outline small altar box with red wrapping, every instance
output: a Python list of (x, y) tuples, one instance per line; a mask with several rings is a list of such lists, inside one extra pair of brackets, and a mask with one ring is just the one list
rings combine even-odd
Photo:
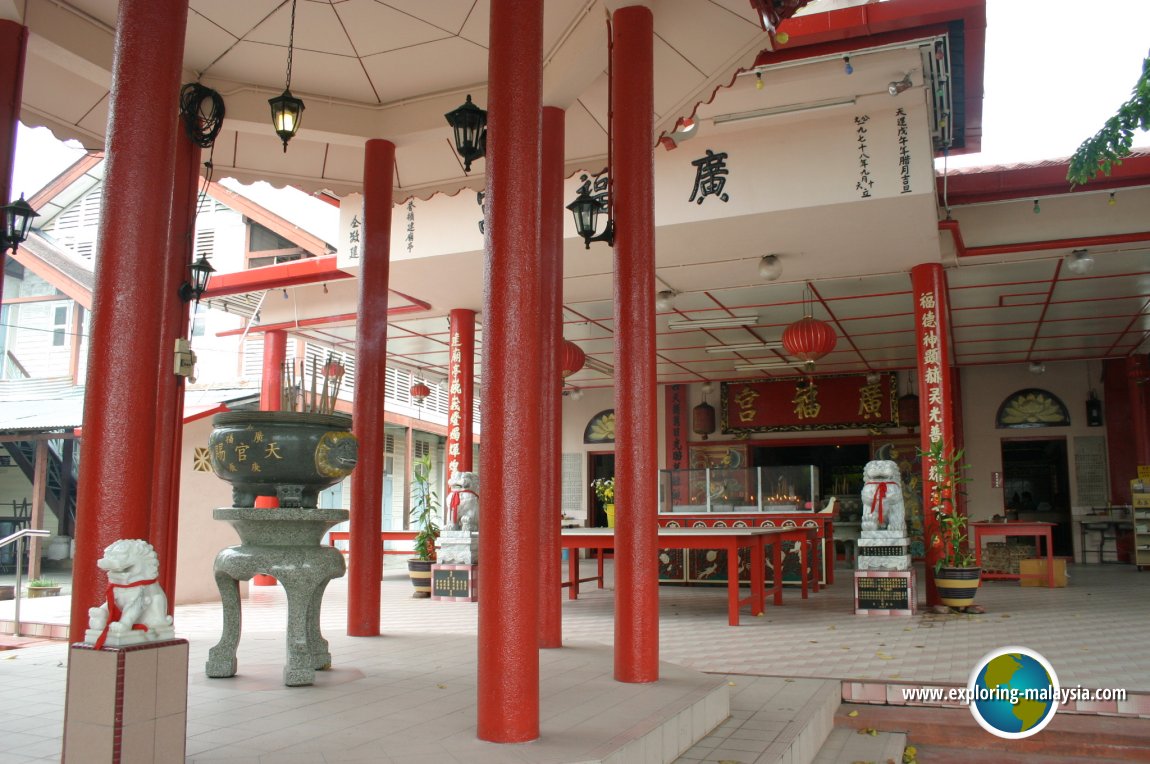
[(431, 599), (441, 601), (457, 601), (472, 602), (477, 601), (478, 592), (477, 565), (445, 564), (437, 564), (431, 566), (432, 584)]
[(917, 592), (915, 574), (914, 570), (898, 571), (864, 570), (855, 572), (854, 577), (855, 591), (855, 613), (862, 615), (914, 615), (916, 611)]

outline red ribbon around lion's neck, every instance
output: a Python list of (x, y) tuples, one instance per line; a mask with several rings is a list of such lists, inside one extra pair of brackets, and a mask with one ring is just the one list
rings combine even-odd
[(877, 526), (881, 527), (883, 522), (883, 509), (884, 499), (886, 495), (888, 485), (893, 485), (894, 481), (873, 481), (866, 484), (878, 486), (874, 498), (874, 506), (877, 516)]
[[(98, 650), (104, 646), (111, 624), (119, 620), (122, 615), (122, 611), (115, 601), (114, 593), (116, 588), (133, 588), (157, 583), (157, 579), (153, 578), (125, 584), (109, 583), (106, 589), (106, 599), (108, 607), (108, 619), (94, 646)], [(146, 625), (137, 623), (132, 625), (132, 630), (148, 631)]]

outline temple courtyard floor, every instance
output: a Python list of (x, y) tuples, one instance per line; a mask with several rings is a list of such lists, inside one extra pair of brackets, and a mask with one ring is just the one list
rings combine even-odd
[[(1127, 700), (1079, 706), (1059, 715), (1034, 741), (1062, 727), (1089, 730), (1111, 722), (1123, 725), (1116, 735), (1150, 738), (1150, 574), (1124, 565), (1070, 565), (1068, 588), (1021, 588), (1017, 582), (985, 582), (977, 596), (985, 614), (854, 615), (851, 572), (840, 567), (836, 583), (802, 600), (798, 588), (786, 587), (783, 605), (756, 617), (743, 610), (740, 627), (728, 626), (725, 587), (664, 587), (660, 588), (660, 681), (652, 685), (624, 685), (611, 680), (614, 595), (609, 561), (605, 589), (584, 585), (579, 600), (562, 599), (564, 648), (541, 651), (541, 739), (512, 746), (476, 740), (476, 604), (412, 599), (403, 562), (389, 559), (382, 584), (381, 637), (346, 637), (347, 579), (332, 581), (324, 601), (321, 621), (334, 661), (309, 688), (282, 685), (286, 600), (282, 587), (253, 587), (243, 606), (243, 633), (235, 678), (210, 680), (203, 672), (208, 650), (219, 638), (223, 618), (218, 603), (178, 606), (175, 613), (176, 635), (190, 642), (186, 761), (277, 764), (349, 761), (400, 762), (644, 762), (648, 761), (811, 762), (899, 761), (907, 737), (861, 736), (830, 728), (865, 724), (868, 711), (899, 707), (903, 687), (965, 686), (972, 668), (990, 651), (1013, 645), (1035, 650), (1049, 660), (1062, 686), (1127, 690)], [(18, 647), (0, 652), (0, 760), (7, 763), (60, 760), (63, 743), (68, 647), (64, 640), (11, 639), (12, 601), (0, 602), (0, 644)], [(66, 625), (71, 603), (66, 596), (21, 601), (24, 634)], [(1091, 755), (1029, 758), (1021, 753), (928, 758), (926, 745), (918, 761), (1087, 761)], [(977, 727), (962, 732), (981, 750), (1003, 743)], [(846, 719), (843, 703), (865, 703), (860, 719)], [(595, 566), (584, 560), (584, 576)]]

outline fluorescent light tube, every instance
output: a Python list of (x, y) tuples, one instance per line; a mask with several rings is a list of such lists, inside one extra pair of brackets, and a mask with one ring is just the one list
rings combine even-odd
[(674, 329), (733, 328), (743, 326), (756, 324), (759, 320), (758, 315), (745, 315), (741, 316), (719, 316), (696, 319), (672, 319), (668, 321), (668, 329)]
[(772, 342), (736, 344), (713, 346), (706, 347), (705, 352), (714, 354), (732, 352), (737, 352), (783, 348), (782, 341), (772, 341)]
[(734, 369), (738, 371), (749, 371), (772, 368), (792, 367), (801, 365), (802, 361), (792, 361), (780, 360), (776, 362), (751, 363), (745, 364), (735, 364)]

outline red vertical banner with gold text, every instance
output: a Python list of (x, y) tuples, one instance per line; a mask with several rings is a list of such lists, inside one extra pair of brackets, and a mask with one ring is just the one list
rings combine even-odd
[[(950, 354), (949, 310), (945, 271), (939, 263), (916, 265), (911, 272), (915, 316), (918, 380), (920, 395), (921, 449), (928, 452), (932, 442), (942, 440), (944, 454), (952, 454), (956, 447)], [(940, 604), (934, 580), (934, 566), (943, 552), (938, 543), (938, 524), (931, 501), (938, 475), (937, 465), (924, 455), (923, 471), (924, 539), (926, 543), (926, 592), (928, 605)]]
[(476, 312), (468, 309), (455, 309), (450, 312), (449, 364), (448, 390), (449, 396), (447, 450), (448, 472), (473, 472), (474, 361)]
[(685, 502), (681, 492), (680, 480), (685, 480), (685, 473), (676, 473), (689, 467), (687, 445), (688, 421), (687, 386), (682, 384), (672, 384), (664, 387), (665, 395), (665, 460), (666, 468), (671, 471), (670, 498), (672, 505)]

